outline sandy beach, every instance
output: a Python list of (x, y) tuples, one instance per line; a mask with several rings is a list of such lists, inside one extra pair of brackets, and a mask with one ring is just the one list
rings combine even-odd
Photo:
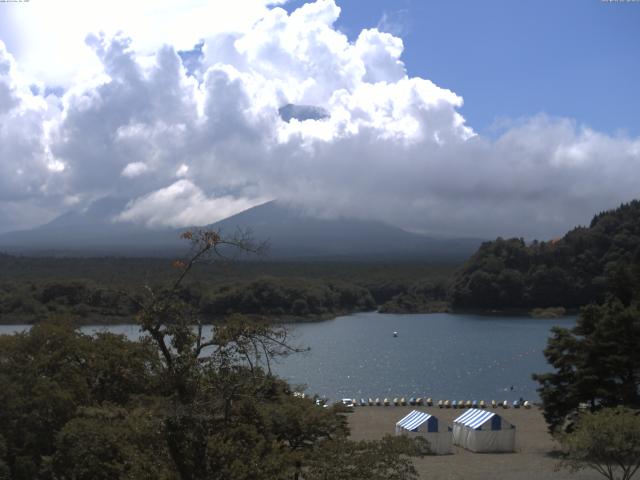
[[(455, 446), (453, 455), (430, 456), (414, 461), (422, 479), (443, 479), (495, 479), (499, 480), (534, 479), (593, 479), (602, 478), (595, 472), (586, 470), (573, 474), (563, 471), (555, 472), (554, 468), (557, 462), (552, 453), (559, 447), (549, 434), (541, 412), (536, 406), (530, 409), (497, 409), (495, 411), (517, 428), (515, 453), (489, 454), (473, 453)], [(434, 415), (441, 421), (451, 425), (453, 419), (462, 414), (465, 410), (449, 409), (440, 409), (436, 407), (410, 406), (399, 407), (368, 406), (354, 408), (354, 412), (348, 414), (353, 439), (377, 439), (386, 434), (393, 434), (395, 430), (395, 423), (413, 409), (425, 411)]]

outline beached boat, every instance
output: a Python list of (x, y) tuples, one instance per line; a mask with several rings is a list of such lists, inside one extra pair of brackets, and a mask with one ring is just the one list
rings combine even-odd
[(360, 401), (360, 406), (366, 406), (367, 404), (365, 399), (363, 398), (361, 398)]
[(407, 404), (405, 397), (403, 397), (400, 399), (400, 403), (403, 407), (404, 406)]
[(420, 397), (419, 396), (416, 400), (416, 405), (420, 405), (420, 406), (424, 404), (423, 399)]
[(452, 408), (457, 409), (458, 407), (458, 402), (455, 400), (453, 400), (451, 404)]
[(497, 404), (496, 400), (492, 400), (491, 403), (492, 408), (497, 408)]
[(481, 400), (479, 403), (479, 407), (482, 409), (486, 408), (486, 405), (484, 400)]
[(384, 398), (383, 402), (384, 406), (389, 406), (390, 404), (389, 400), (388, 398)]
[(529, 401), (525, 401), (523, 405), (525, 409), (530, 409), (532, 405), (531, 404)]
[(443, 408), (444, 404), (443, 400), (438, 400), (438, 406), (439, 408)]
[(375, 404), (378, 406), (382, 405), (381, 404), (381, 402), (380, 398), (376, 398), (375, 400)]
[(451, 406), (450, 402), (448, 401), (450, 400), (445, 400), (445, 404), (444, 402), (445, 408), (450, 408)]
[(475, 409), (479, 408), (478, 407), (478, 402), (475, 400), (474, 399), (471, 403), (471, 407)]
[(394, 406), (398, 406), (399, 404), (399, 399), (396, 397), (394, 397), (393, 402)]
[(427, 398), (426, 402), (427, 406), (431, 406), (433, 405), (433, 401), (431, 397)]
[(510, 408), (509, 407), (509, 404), (507, 400), (504, 400), (502, 403), (502, 407), (506, 409)]
[(471, 408), (472, 407), (472, 403), (471, 400), (467, 400), (465, 404), (466, 409), (467, 408)]

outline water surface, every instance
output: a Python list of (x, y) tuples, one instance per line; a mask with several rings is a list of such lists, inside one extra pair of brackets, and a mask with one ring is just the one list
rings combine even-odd
[[(334, 399), (346, 397), (376, 397), (415, 396), (452, 399), (537, 399), (536, 384), (531, 378), (532, 373), (550, 371), (542, 353), (552, 326), (572, 327), (576, 317), (549, 320), (524, 317), (504, 317), (452, 314), (384, 314), (368, 312), (344, 316), (329, 321), (289, 325), (294, 345), (312, 349), (307, 353), (294, 355), (281, 360), (274, 366), (274, 370), (293, 384), (305, 384), (308, 392)], [(141, 334), (137, 325), (117, 325), (108, 327), (96, 326), (82, 327), (83, 332), (90, 333), (105, 329), (135, 339)], [(24, 325), (0, 325), (0, 334), (29, 329)]]

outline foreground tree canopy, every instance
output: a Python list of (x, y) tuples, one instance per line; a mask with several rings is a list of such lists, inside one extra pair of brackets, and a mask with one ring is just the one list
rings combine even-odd
[(564, 457), (559, 466), (574, 472), (586, 468), (590, 468), (596, 471), (609, 480), (629, 480), (640, 470), (640, 411), (625, 408), (606, 408), (594, 413), (586, 412), (581, 415), (573, 432), (561, 435), (559, 439), (564, 450)]
[(237, 315), (215, 329), (208, 338), (203, 334), (202, 316), (189, 301), (181, 298), (181, 284), (197, 263), (226, 245), (250, 251), (254, 247), (243, 238), (224, 239), (214, 232), (197, 232), (184, 235), (194, 243), (191, 256), (183, 262), (176, 262), (177, 279), (163, 290), (146, 289), (146, 295), (132, 298), (139, 306), (138, 320), (146, 337), (135, 342), (114, 334), (83, 335), (63, 318), (39, 323), (26, 333), (0, 337), (0, 478), (25, 479), (239, 479), (337, 479), (418, 478), (409, 456), (421, 456), (429, 451), (425, 442), (392, 437), (375, 442), (354, 442), (348, 439), (346, 420), (338, 409), (319, 406), (312, 399), (293, 396), (289, 385), (271, 374), (270, 363), (275, 357), (299, 351), (288, 343), (286, 330), (262, 322), (254, 324)]
[(616, 407), (622, 405), (640, 409), (640, 315), (640, 311), (635, 303), (625, 306), (619, 299), (611, 298), (601, 306), (593, 305), (583, 308), (575, 328), (569, 329), (555, 327), (544, 354), (555, 372), (533, 375), (540, 384), (539, 392), (543, 402), (545, 419), (553, 433), (571, 421), (581, 405), (595, 411), (603, 407)]

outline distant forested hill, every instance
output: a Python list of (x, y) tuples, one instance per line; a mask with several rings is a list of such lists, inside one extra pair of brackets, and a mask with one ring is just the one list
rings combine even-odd
[(631, 296), (640, 275), (640, 201), (635, 200), (614, 210), (603, 212), (594, 217), (589, 227), (578, 227), (567, 233), (563, 238), (546, 242), (535, 241), (527, 246), (522, 239), (499, 239), (484, 243), (456, 274), (450, 286), (449, 295), (453, 308), (488, 309), (529, 308), (559, 306), (574, 308), (591, 303), (602, 301), (609, 290), (621, 299)]

